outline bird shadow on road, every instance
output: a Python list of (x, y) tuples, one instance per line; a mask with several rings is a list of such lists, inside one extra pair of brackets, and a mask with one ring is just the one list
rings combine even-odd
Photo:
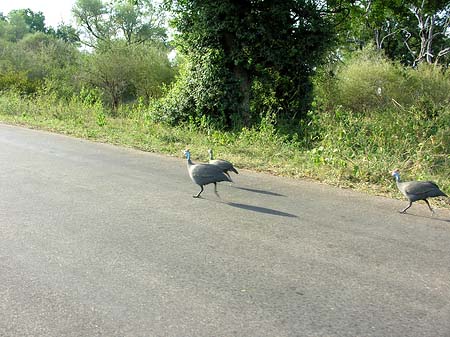
[(243, 187), (235, 186), (230, 186), (233, 188), (242, 190), (251, 192), (258, 193), (262, 194), (275, 196), (286, 197), (285, 195), (269, 191), (257, 189)]
[(403, 215), (406, 215), (416, 217), (432, 220), (437, 221), (447, 222), (450, 223), (450, 219), (446, 219), (434, 216), (427, 216), (416, 214), (410, 213), (406, 213)]
[(225, 202), (225, 204), (229, 205), (229, 206), (238, 208), (252, 211), (262, 213), (274, 215), (279, 216), (294, 218), (298, 218), (298, 216), (296, 215), (280, 211), (268, 208), (251, 205), (244, 204), (231, 202)]

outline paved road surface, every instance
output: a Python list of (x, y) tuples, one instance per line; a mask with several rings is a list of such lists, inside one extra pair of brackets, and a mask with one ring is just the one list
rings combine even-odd
[[(425, 204), (414, 204), (410, 215), (402, 215), (396, 212), (406, 205), (405, 201), (370, 196), (310, 182), (291, 180), (243, 171), (235, 179), (235, 184), (223, 183), (218, 186), (222, 199), (217, 199), (209, 185), (202, 200), (191, 198), (199, 190), (189, 181), (184, 160), (140, 152), (27, 129), (0, 125), (0, 336), (137, 336), (222, 337), (347, 336), (450, 336), (450, 213), (439, 209), (435, 218), (430, 218)], [(191, 148), (194, 161), (199, 154)]]

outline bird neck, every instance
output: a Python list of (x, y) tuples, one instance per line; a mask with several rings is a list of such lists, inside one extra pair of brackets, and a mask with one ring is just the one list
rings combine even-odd
[(213, 160), (213, 152), (211, 151), (209, 151), (209, 154), (210, 160)]
[(186, 154), (185, 154), (187, 159), (187, 163), (188, 165), (189, 166), (193, 164), (190, 157), (190, 152), (186, 152)]

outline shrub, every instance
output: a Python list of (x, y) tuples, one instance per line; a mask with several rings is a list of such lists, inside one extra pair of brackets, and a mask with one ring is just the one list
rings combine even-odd
[(333, 76), (328, 73), (322, 73), (322, 76), (315, 79), (316, 89), (316, 97), (319, 97), (318, 103), (330, 110), (339, 105), (345, 110), (356, 112), (378, 111), (395, 108), (408, 109), (415, 107), (423, 110), (428, 115), (432, 115), (441, 110), (450, 103), (450, 73), (440, 67), (426, 64), (422, 64), (416, 69), (404, 67), (385, 58), (380, 52), (369, 47), (357, 53), (343, 64), (337, 67)]
[(39, 81), (29, 79), (25, 71), (8, 71), (6, 72), (0, 72), (0, 91), (8, 90), (12, 90), (24, 94), (29, 94), (33, 93), (37, 91), (40, 85)]

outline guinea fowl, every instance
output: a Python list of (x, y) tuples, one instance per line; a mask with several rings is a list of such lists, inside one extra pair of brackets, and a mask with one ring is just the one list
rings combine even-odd
[(209, 164), (195, 164), (191, 161), (190, 156), (190, 151), (185, 149), (184, 154), (187, 159), (187, 166), (189, 175), (191, 179), (195, 184), (199, 185), (201, 189), (199, 193), (193, 196), (195, 198), (199, 198), (205, 187), (202, 186), (212, 183), (214, 184), (214, 191), (216, 195), (220, 198), (217, 192), (217, 182), (226, 181), (232, 182), (231, 178), (224, 173), (221, 168), (215, 165)]
[(393, 170), (392, 175), (396, 181), (397, 186), (400, 191), (409, 201), (409, 205), (399, 213), (406, 213), (406, 210), (410, 208), (413, 202), (420, 200), (424, 200), (433, 214), (434, 212), (426, 198), (442, 196), (447, 196), (444, 192), (440, 190), (438, 186), (434, 182), (430, 181), (412, 181), (402, 182), (400, 179), (400, 172), (397, 170)]
[(234, 167), (232, 163), (226, 160), (217, 159), (213, 159), (213, 153), (212, 149), (208, 149), (208, 152), (210, 157), (209, 164), (215, 165), (219, 167), (229, 178), (230, 176), (228, 172), (229, 171), (231, 171), (237, 174), (238, 174), (238, 172)]

